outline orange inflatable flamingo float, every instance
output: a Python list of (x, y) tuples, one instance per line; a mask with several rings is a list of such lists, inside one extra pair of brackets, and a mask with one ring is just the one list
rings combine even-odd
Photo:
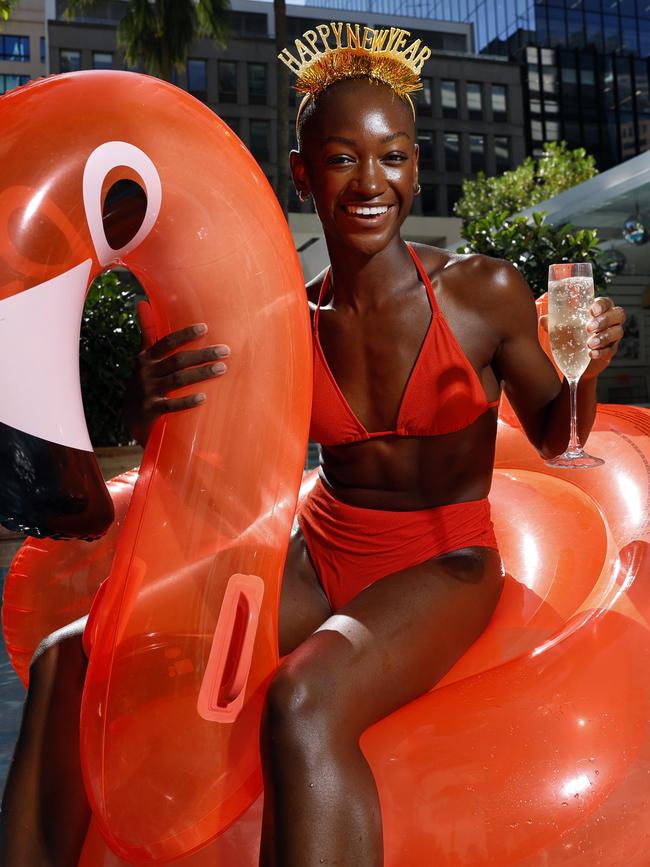
[[(82, 716), (82, 756), (94, 817), (79, 864), (96, 867), (151, 863), (255, 867), (262, 814), (256, 731), (265, 684), (278, 661), (275, 619), (279, 581), (306, 443), (310, 388), (308, 320), (294, 252), (269, 188), (245, 150), (207, 109), (162, 82), (120, 73), (88, 73), (45, 82), (0, 99), (0, 117), (13, 140), (6, 177), (27, 191), (7, 225), (0, 274), (0, 328), (4, 303), (55, 277), (33, 263), (57, 263), (63, 273), (91, 260), (77, 286), (113, 261), (125, 261), (148, 289), (161, 331), (203, 318), (230, 336), (233, 363), (218, 400), (156, 428), (127, 508), (133, 477), (116, 483), (112, 492), (119, 526), (96, 542), (28, 541), (7, 579), (4, 620), (8, 646), (24, 677), (31, 649), (44, 633), (86, 610), (116, 548), (104, 601), (100, 607)], [(650, 414), (634, 407), (600, 407), (590, 446), (607, 460), (602, 468), (574, 473), (545, 467), (507, 411), (501, 412), (492, 498), (494, 524), (508, 576), (504, 593), (489, 628), (436, 688), (366, 731), (361, 742), (377, 781), (383, 813), (387, 867), (570, 867), (648, 867), (650, 721)], [(134, 165), (125, 149), (97, 169), (96, 204), (115, 180), (135, 177), (147, 193), (149, 224), (132, 249), (102, 253), (82, 195), (85, 166), (97, 149), (114, 140), (138, 149), (150, 161)], [(36, 129), (69, 127), (79, 112), (86, 118), (85, 132), (63, 137), (55, 171), (39, 150)], [(113, 510), (105, 498), (100, 517), (79, 519), (80, 536), (95, 535)], [(1, 417), (3, 425), (46, 442), (51, 431), (32, 429)], [(63, 528), (54, 516), (55, 534), (73, 535), (75, 520), (70, 512)], [(160, 208), (151, 189), (151, 165), (160, 179)], [(70, 461), (80, 447), (61, 436)], [(84, 582), (72, 606), (74, 575)], [(39, 516), (55, 512), (46, 502), (39, 502)], [(45, 226), (52, 237), (34, 241)], [(60, 210), (69, 222), (55, 223)]]

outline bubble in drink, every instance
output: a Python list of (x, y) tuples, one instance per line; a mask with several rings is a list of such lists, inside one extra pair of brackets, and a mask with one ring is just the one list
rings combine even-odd
[(563, 374), (569, 379), (578, 379), (588, 366), (590, 359), (587, 343), (589, 336), (585, 329), (590, 317), (590, 308), (594, 299), (594, 286), (593, 279), (588, 277), (571, 277), (549, 282), (549, 335), (554, 358)]

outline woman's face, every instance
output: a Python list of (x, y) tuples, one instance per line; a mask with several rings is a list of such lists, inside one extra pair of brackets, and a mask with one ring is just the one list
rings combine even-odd
[(415, 141), (415, 128), (411, 108), (386, 85), (372, 83), (365, 79), (351, 79), (333, 85), (319, 97), (316, 107), (303, 126), (301, 152), (292, 151), (290, 159), (294, 182), (299, 192), (311, 194), (328, 240), (338, 242), (369, 255), (379, 252), (399, 233), (399, 228), (410, 211), (417, 181), (418, 150)]

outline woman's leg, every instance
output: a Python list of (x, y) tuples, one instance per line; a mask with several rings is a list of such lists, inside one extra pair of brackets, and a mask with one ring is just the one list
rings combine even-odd
[(83, 618), (52, 634), (37, 648), (30, 670), (30, 680), (20, 732), (4, 794), (0, 822), (0, 864), (10, 867), (74, 867), (78, 862), (91, 814), (82, 782), (79, 743), (79, 716), (87, 662), (83, 652), (81, 638), (87, 618)]
[(269, 688), (262, 727), (262, 744), (266, 802), (261, 867), (383, 867), (381, 815), (375, 781), (358, 744), (361, 733), (372, 724), (430, 689), (486, 628), (504, 585), (498, 552), (488, 549), (467, 549), (394, 573), (374, 583), (329, 619), (284, 660)]

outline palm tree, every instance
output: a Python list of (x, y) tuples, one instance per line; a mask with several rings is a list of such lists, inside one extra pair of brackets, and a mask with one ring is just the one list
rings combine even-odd
[[(202, 36), (210, 38), (221, 47), (225, 47), (227, 32), (225, 14), (230, 5), (228, 0), (152, 0), (129, 0), (127, 12), (118, 25), (118, 42), (129, 65), (134, 66), (142, 61), (146, 71), (171, 82), (173, 70), (182, 70), (186, 67), (188, 50), (195, 39)], [(65, 17), (73, 17), (77, 11), (94, 6), (95, 0), (68, 0)]]
[(18, 0), (0, 0), (0, 20), (6, 21), (8, 19), (13, 7)]

